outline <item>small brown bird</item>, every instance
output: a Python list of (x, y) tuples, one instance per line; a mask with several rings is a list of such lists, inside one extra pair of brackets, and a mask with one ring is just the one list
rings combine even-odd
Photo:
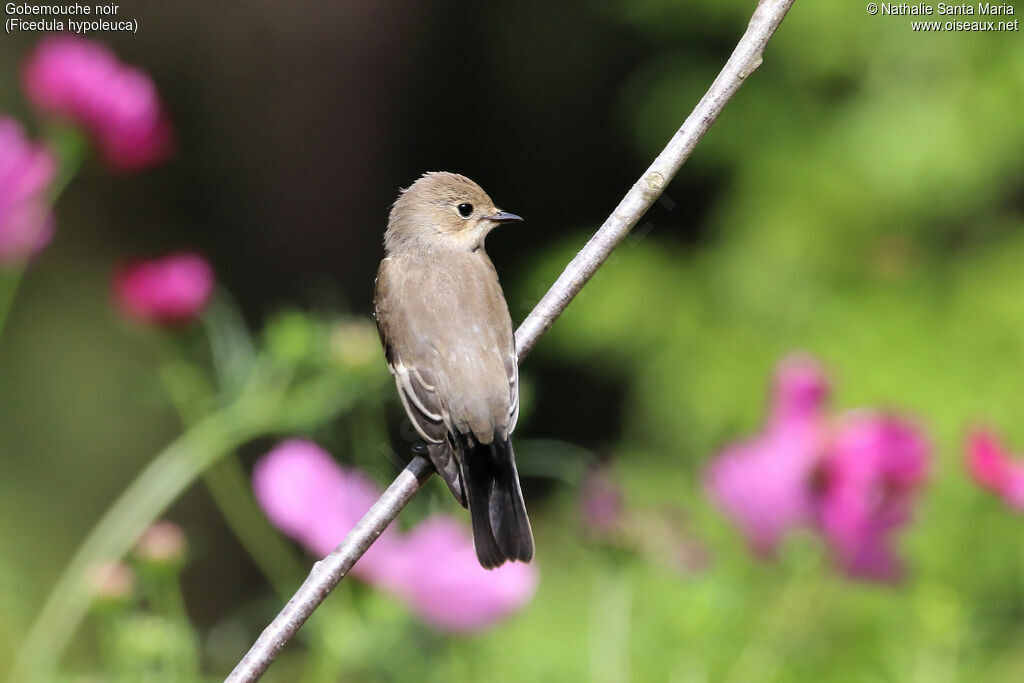
[(487, 233), (502, 223), (521, 221), (519, 216), (499, 210), (481, 187), (464, 176), (443, 172), (427, 173), (401, 193), (392, 209), (384, 240), (385, 254), (376, 279), (375, 314), (385, 354), (407, 414), (426, 443), (426, 449), (437, 470), (461, 504), (470, 509), (476, 552), (482, 566), (493, 569), (508, 560), (530, 562), (534, 552), (533, 536), (523, 500), (510, 439), (519, 412), (518, 367), (511, 317), (495, 270), (483, 247)]

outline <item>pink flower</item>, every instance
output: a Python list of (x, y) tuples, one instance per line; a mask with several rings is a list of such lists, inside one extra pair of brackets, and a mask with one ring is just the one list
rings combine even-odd
[(889, 533), (908, 522), (915, 490), (926, 476), (929, 445), (919, 431), (907, 422), (888, 416), (866, 412), (848, 414), (840, 423), (833, 438), (829, 455), (823, 462), (817, 513), (821, 530), (841, 563), (853, 575), (882, 581), (899, 579), (903, 574), (902, 564), (890, 547)]
[(493, 570), (482, 569), (477, 559), (472, 539), (466, 528), (451, 516), (436, 515), (423, 521), (405, 536), (389, 576), (381, 583), (381, 587), (399, 597), (426, 622), (440, 629), (455, 632), (466, 632), (485, 628), (529, 603), (537, 587), (538, 575), (534, 566), (518, 563), (510, 563)]
[(976, 429), (968, 436), (967, 455), (967, 464), (970, 475), (980, 487), (999, 495), (1008, 506), (1017, 510), (1024, 510), (1024, 462), (1015, 461), (996, 433), (989, 429)]
[[(282, 442), (257, 463), (253, 473), (253, 484), (256, 498), (273, 524), (286, 534), (296, 540), (318, 557), (326, 556), (340, 543), (381, 494), (373, 481), (358, 471), (341, 469), (323, 449), (309, 441), (295, 439)], [(398, 541), (397, 532), (389, 527), (356, 565), (352, 572), (366, 581), (382, 578), (390, 561), (388, 551), (393, 549)]]
[(136, 587), (136, 579), (135, 572), (127, 565), (121, 562), (104, 562), (92, 566), (86, 576), (86, 585), (93, 598), (99, 602), (108, 605), (126, 603), (133, 597)]
[(805, 356), (795, 356), (783, 361), (777, 369), (772, 405), (772, 413), (764, 432), (751, 440), (727, 447), (712, 464), (707, 478), (710, 494), (745, 532), (753, 550), (760, 555), (771, 555), (786, 532), (807, 520), (811, 513), (810, 482), (813, 470), (820, 460), (825, 438), (824, 405), (828, 395), (828, 386), (823, 371), (815, 360)]
[[(434, 515), (404, 535), (393, 528), (387, 529), (355, 566), (352, 573), (364, 581), (401, 599), (426, 622), (445, 631), (461, 632), (482, 629), (525, 606), (533, 596), (538, 579), (535, 567), (515, 563), (490, 571), (480, 568), (469, 532), (451, 517)], [(320, 558), (332, 551), (378, 498), (381, 491), (360, 472), (338, 466), (325, 451), (308, 441), (292, 440), (281, 443), (258, 463), (253, 475), (256, 498), (273, 523)]]
[(157, 521), (149, 526), (140, 537), (135, 546), (134, 551), (136, 557), (143, 562), (158, 567), (173, 567), (178, 568), (185, 563), (187, 548), (187, 539), (182, 528), (173, 522), (167, 521)]
[(148, 75), (138, 69), (122, 64), (108, 47), (72, 35), (60, 34), (43, 39), (29, 57), (23, 69), (23, 83), (30, 100), (42, 112), (69, 120), (92, 135), (104, 157), (111, 165), (124, 170), (133, 170), (158, 164), (169, 156), (173, 147), (173, 133), (154, 84)]
[(44, 247), (53, 235), (54, 221), (45, 194), (56, 173), (57, 164), (54, 155), (44, 146), (34, 144), (26, 138), (20, 125), (14, 120), (0, 116), (0, 266), (21, 263)]
[(822, 535), (842, 568), (852, 576), (875, 580), (892, 580), (900, 577), (903, 567), (891, 547), (891, 533), (908, 522), (914, 494), (925, 478), (929, 446), (919, 429), (902, 419), (878, 413), (852, 412), (830, 420), (824, 411), (829, 386), (820, 365), (808, 356), (793, 356), (779, 364), (770, 419), (762, 434), (746, 442), (726, 448), (710, 466), (707, 481), (710, 494), (745, 533), (755, 553), (770, 556), (787, 532), (802, 526), (812, 528)]
[(194, 253), (180, 252), (149, 260), (132, 262), (118, 268), (114, 275), (113, 290), (116, 303), (126, 316), (150, 324), (170, 326), (185, 324), (197, 318), (209, 300), (213, 290), (214, 278), (212, 268), (206, 259)]

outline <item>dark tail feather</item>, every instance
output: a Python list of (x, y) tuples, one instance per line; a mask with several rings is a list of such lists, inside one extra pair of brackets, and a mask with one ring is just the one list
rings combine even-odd
[(528, 562), (533, 558), (534, 548), (532, 532), (523, 499), (511, 445), (507, 439), (496, 438), (492, 443), (472, 446), (462, 450), (462, 461), (467, 495), (471, 515), (476, 552), (481, 565), (489, 569), (499, 566), (508, 560)]

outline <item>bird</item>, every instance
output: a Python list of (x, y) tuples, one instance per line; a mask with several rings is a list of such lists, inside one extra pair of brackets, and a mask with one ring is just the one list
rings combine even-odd
[(458, 502), (469, 509), (477, 558), (483, 567), (491, 570), (509, 561), (529, 562), (534, 556), (534, 542), (510, 439), (519, 414), (519, 373), (512, 320), (496, 271), (484, 248), (485, 237), (497, 226), (523, 221), (522, 217), (498, 209), (485, 191), (468, 177), (448, 172), (427, 172), (401, 193), (391, 208), (384, 238), (384, 254), (375, 283), (374, 312), (384, 352), (406, 413), (422, 440), (419, 453), (424, 450)]

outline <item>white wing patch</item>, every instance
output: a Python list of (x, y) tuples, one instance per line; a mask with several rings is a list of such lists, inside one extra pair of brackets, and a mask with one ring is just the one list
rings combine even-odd
[(517, 358), (513, 356), (512, 361), (513, 374), (510, 378), (510, 418), (508, 430), (509, 435), (513, 432), (516, 426), (519, 414), (519, 374)]
[(445, 432), (451, 431), (451, 421), (436, 394), (435, 386), (425, 381), (422, 374), (415, 368), (407, 368), (396, 356), (390, 368), (395, 378), (399, 395), (407, 414), (410, 418), (416, 431), (429, 443), (439, 443), (445, 440)]
[(434, 392), (434, 387), (422, 381), (420, 373), (414, 368), (410, 371), (399, 361), (395, 369), (395, 376), (400, 385), (400, 391), (404, 395), (415, 405), (419, 412), (432, 421), (437, 422), (442, 421), (442, 415), (438, 412), (434, 412), (425, 405), (419, 396), (412, 382), (412, 374), (415, 373), (417, 381), (422, 388), (432, 393)]

